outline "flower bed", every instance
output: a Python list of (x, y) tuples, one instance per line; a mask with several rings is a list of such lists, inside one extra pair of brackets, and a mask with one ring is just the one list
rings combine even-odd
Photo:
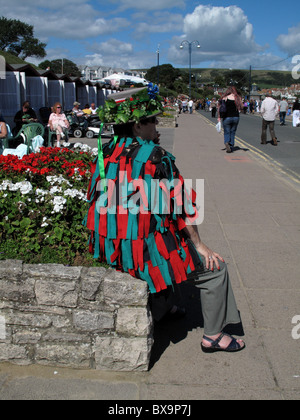
[(88, 204), (86, 200), (86, 193), (90, 176), (90, 165), (98, 151), (76, 143), (74, 151), (66, 148), (41, 148), (39, 153), (31, 154), (20, 159), (14, 156), (0, 156), (0, 259), (18, 259), (28, 263), (59, 263), (67, 265), (94, 265), (94, 262), (88, 251), (88, 233), (82, 222), (88, 209)]

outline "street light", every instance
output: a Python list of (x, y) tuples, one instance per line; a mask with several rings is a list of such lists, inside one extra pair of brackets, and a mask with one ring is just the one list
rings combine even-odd
[(160, 50), (160, 44), (158, 44), (157, 55), (157, 86), (159, 86), (159, 70), (160, 62), (159, 60), (160, 56), (159, 58)]
[(201, 48), (200, 43), (196, 40), (190, 42), (186, 40), (182, 41), (182, 42), (180, 46), (180, 49), (183, 49), (184, 47), (184, 45), (188, 45), (189, 49), (189, 96), (191, 99), (191, 64), (192, 46), (194, 45), (199, 49)]

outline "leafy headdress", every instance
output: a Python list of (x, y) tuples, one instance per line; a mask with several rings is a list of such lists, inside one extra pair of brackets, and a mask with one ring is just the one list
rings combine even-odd
[(136, 122), (159, 114), (163, 112), (162, 99), (159, 95), (159, 90), (157, 86), (150, 83), (147, 88), (130, 89), (126, 91), (110, 95), (104, 105), (98, 109), (99, 118), (103, 123), (115, 125), (124, 124), (131, 122)]
[[(104, 105), (97, 110), (101, 123), (100, 133), (98, 139), (98, 159), (99, 171), (101, 179), (105, 180), (105, 172), (103, 152), (101, 138), (101, 134), (104, 124), (117, 125), (121, 125), (142, 120), (153, 117), (162, 113), (163, 111), (162, 99), (159, 95), (159, 90), (157, 86), (150, 83), (147, 88), (128, 89), (129, 90), (110, 95), (107, 99)], [(116, 144), (118, 136), (114, 136), (114, 147)]]

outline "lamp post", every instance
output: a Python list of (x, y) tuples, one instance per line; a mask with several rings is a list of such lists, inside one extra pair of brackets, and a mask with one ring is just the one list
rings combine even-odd
[(158, 44), (157, 55), (157, 86), (159, 86), (159, 72), (160, 60), (159, 62), (160, 58), (159, 56), (160, 52), (160, 44)]
[(182, 41), (182, 42), (180, 46), (180, 49), (183, 49), (184, 47), (184, 45), (188, 45), (189, 49), (189, 96), (191, 99), (191, 62), (192, 50), (192, 46), (194, 45), (199, 49), (201, 48), (200, 43), (196, 40), (190, 42), (186, 40)]

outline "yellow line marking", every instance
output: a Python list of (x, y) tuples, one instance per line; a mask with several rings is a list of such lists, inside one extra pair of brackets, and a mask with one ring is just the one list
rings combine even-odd
[[(268, 155), (259, 149), (258, 149), (254, 146), (251, 145), (244, 140), (237, 136), (236, 137), (236, 143), (240, 145), (241, 146), (248, 148), (255, 156), (262, 160), (269, 165), (273, 166), (273, 167), (283, 175), (289, 178), (294, 182), (295, 182), (300, 185), (300, 175), (293, 171), (289, 169), (288, 170), (279, 162), (272, 158)], [(209, 119), (202, 115), (203, 114), (198, 113), (199, 116), (212, 126), (215, 127), (216, 124), (213, 124)]]

